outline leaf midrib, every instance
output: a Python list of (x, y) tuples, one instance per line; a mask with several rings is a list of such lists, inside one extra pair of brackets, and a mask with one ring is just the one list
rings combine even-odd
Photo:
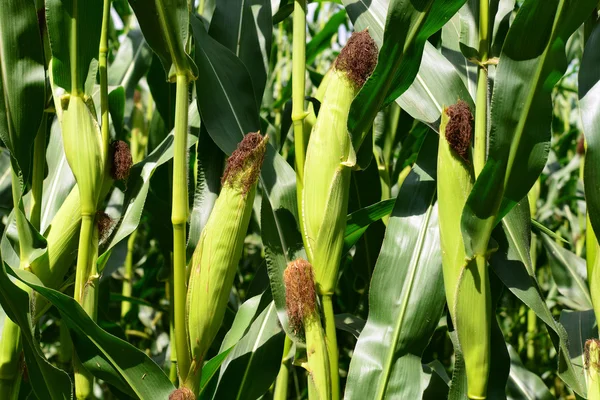
[(414, 282), (416, 275), (417, 269), (425, 242), (426, 238), (426, 234), (429, 224), (434, 205), (433, 202), (437, 191), (434, 191), (429, 202), (429, 206), (417, 240), (409, 268), (410, 274), (409, 283), (402, 304), (395, 328), (391, 343), (392, 347), (388, 349), (388, 356), (383, 369), (383, 376), (380, 382), (377, 399), (384, 400), (391, 373), (391, 367), (393, 362), (397, 344), (404, 320), (405, 313), (407, 308), (409, 298), (412, 292)]

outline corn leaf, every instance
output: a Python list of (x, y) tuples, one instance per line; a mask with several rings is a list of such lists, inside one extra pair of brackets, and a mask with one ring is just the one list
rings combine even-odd
[(193, 205), (190, 217), (190, 226), (188, 236), (188, 241), (186, 250), (188, 262), (190, 261), (203, 229), (213, 208), (221, 187), (221, 177), (225, 160), (224, 154), (217, 146), (209, 135), (203, 124), (200, 129), (198, 140), (196, 157), (197, 161), (197, 174)]
[(261, 104), (267, 80), (267, 72), (269, 68), (269, 59), (271, 51), (272, 31), (271, 2), (267, 0), (233, 0), (225, 2), (217, 2), (210, 24), (209, 32), (210, 36), (234, 53), (244, 64), (249, 71), (252, 81), (256, 103)]
[(543, 244), (547, 251), (549, 262), (554, 280), (558, 287), (559, 292), (564, 296), (566, 301), (570, 308), (583, 311), (592, 308), (592, 299), (588, 288), (587, 281), (586, 261), (572, 252), (561, 247), (546, 235), (542, 235)]
[(191, 78), (197, 76), (197, 71), (193, 61), (184, 51), (190, 35), (189, 31), (190, 15), (188, 0), (128, 0), (133, 9), (145, 38), (151, 48), (158, 56), (170, 81), (177, 74), (186, 74)]
[(17, 172), (22, 172), (23, 181), (27, 182), (31, 174), (32, 150), (33, 142), (41, 122), (45, 103), (45, 74), (43, 53), (35, 7), (33, 3), (16, 0), (8, 0), (3, 2), (0, 17), (0, 137), (9, 150)]
[[(438, 50), (427, 41), (424, 47), (423, 56), (416, 77), (407, 90), (396, 99), (397, 103), (414, 118), (430, 125), (433, 129), (437, 130), (443, 107), (455, 103), (457, 99), (461, 99), (468, 103), (471, 109), (474, 110), (474, 104), (465, 84), (461, 81), (461, 77), (457, 71), (444, 55), (440, 54)], [(373, 0), (368, 7), (364, 2), (348, 0), (343, 0), (347, 12), (357, 31), (369, 28), (369, 33), (381, 49), (383, 43), (385, 20), (389, 4), (388, 0)]]
[(496, 230), (494, 237), (500, 248), (490, 257), (490, 266), (508, 289), (543, 321), (547, 328), (554, 347), (558, 354), (558, 371), (559, 377), (581, 396), (585, 396), (585, 385), (582, 380), (583, 375), (578, 373), (571, 362), (569, 355), (568, 345), (569, 341), (564, 327), (556, 320), (542, 296), (536, 279), (534, 270), (531, 262), (529, 245), (531, 236), (531, 231), (529, 213), (529, 207), (526, 200), (517, 205), (502, 221), (502, 230)]
[(541, 400), (552, 400), (556, 398), (552, 395), (543, 381), (540, 377), (527, 369), (522, 363), (517, 352), (510, 344), (508, 347), (511, 362), (509, 379), (506, 388), (506, 395), (508, 400), (534, 399)]
[(598, 337), (598, 331), (597, 322), (595, 318), (593, 310), (579, 311), (562, 310), (559, 319), (560, 323), (565, 329), (569, 338), (568, 347), (570, 360), (576, 372), (580, 377), (584, 377), (586, 370), (586, 365), (584, 349), (586, 340)]
[(579, 74), (579, 98), (581, 118), (587, 146), (585, 157), (584, 178), (586, 203), (592, 226), (597, 235), (600, 234), (600, 192), (597, 187), (600, 180), (600, 106), (600, 70), (598, 66), (600, 62), (600, 23), (596, 23), (594, 30), (586, 44)]
[(502, 217), (519, 201), (525, 196), (541, 172), (546, 162), (550, 141), (550, 128), (552, 117), (552, 94), (553, 87), (566, 70), (565, 42), (591, 12), (596, 4), (596, 0), (553, 0), (547, 2), (525, 1), (509, 30), (499, 61), (491, 104), (491, 127), (488, 150), (488, 158), (483, 170), (479, 176), (463, 212), (462, 227), (467, 255), (482, 254), (487, 250), (488, 233), (497, 221), (498, 216)]
[(280, 367), (285, 335), (279, 324), (275, 305), (272, 301), (260, 314), (252, 324), (248, 331), (227, 356), (222, 365), (219, 379), (213, 399), (226, 399), (251, 400), (261, 397), (269, 388), (276, 377)]
[(58, 118), (55, 118), (51, 127), (49, 143), (46, 153), (46, 159), (48, 166), (48, 177), (44, 180), (42, 209), (41, 218), (40, 231), (45, 232), (55, 215), (75, 184), (75, 179), (67, 161), (64, 150), (60, 125)]
[(34, 335), (34, 328), (31, 323), (33, 318), (29, 304), (29, 297), (26, 291), (20, 288), (11, 281), (6, 272), (10, 267), (3, 263), (0, 269), (0, 302), (4, 311), (8, 317), (20, 327), (25, 357), (29, 375), (36, 383), (32, 388), (36, 396), (41, 399), (72, 399), (72, 383), (67, 373), (51, 365), (45, 357)]
[[(157, 168), (174, 157), (173, 156), (174, 134), (172, 131), (161, 143), (157, 148), (142, 161), (132, 167), (128, 181), (124, 199), (120, 208), (119, 225), (112, 233), (104, 250), (104, 254), (99, 259), (100, 264), (103, 258), (109, 255), (109, 250), (122, 240), (130, 235), (138, 226), (150, 186), (150, 179)], [(188, 148), (193, 146), (197, 141), (197, 137), (189, 134), (187, 144)], [(195, 113), (196, 109), (195, 104), (190, 104), (190, 114)], [(113, 218), (118, 216), (112, 215)]]
[[(46, 19), (52, 55), (52, 74), (53, 84), (63, 88), (69, 93), (79, 91), (90, 95), (96, 80), (97, 62), (102, 19), (102, 0), (47, 0), (46, 5)], [(75, 68), (77, 70), (76, 87), (72, 88), (72, 72)], [(76, 66), (71, 65), (73, 59), (76, 59)], [(76, 46), (71, 48), (74, 37)]]
[(352, 135), (352, 144), (356, 151), (365, 139), (378, 111), (384, 106), (392, 102), (408, 89), (415, 78), (419, 68), (426, 40), (447, 22), (466, 0), (391, 0), (388, 10), (383, 43), (380, 49), (377, 67), (354, 100), (348, 119), (348, 128)]
[[(369, 317), (356, 345), (350, 366), (345, 395), (346, 399), (421, 398), (425, 388), (422, 384), (421, 356), (437, 325), (445, 302), (441, 265), (441, 258), (437, 220), (437, 208), (435, 204), (437, 135), (430, 131), (415, 166), (403, 184), (398, 194), (372, 278), (369, 301)], [(428, 296), (420, 295), (427, 290)], [(421, 318), (425, 313), (429, 318)]]
[[(162, 371), (147, 355), (130, 344), (108, 333), (101, 328), (91, 319), (74, 299), (55, 290), (47, 288), (32, 274), (24, 270), (14, 270), (8, 267), (11, 274), (21, 282), (38, 292), (57, 308), (63, 319), (69, 327), (77, 353), (86, 368), (108, 382), (142, 398), (167, 398), (171, 392), (175, 389), (167, 377)], [(4, 271), (0, 275), (0, 281), (4, 288), (26, 294), (11, 282)], [(51, 386), (57, 385), (53, 381)]]

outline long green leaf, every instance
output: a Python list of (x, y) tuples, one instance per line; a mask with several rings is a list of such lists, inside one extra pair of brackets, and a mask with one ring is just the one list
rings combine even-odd
[(245, 65), (251, 76), (256, 103), (260, 105), (266, 85), (272, 39), (272, 31), (271, 2), (267, 0), (232, 0), (225, 2), (216, 2), (216, 7), (210, 23), (209, 34), (220, 43), (234, 53)]
[(542, 239), (548, 255), (549, 262), (554, 280), (558, 287), (559, 292), (565, 297), (570, 307), (577, 310), (587, 310), (593, 308), (592, 303), (592, 299), (588, 288), (587, 281), (586, 261), (572, 252), (561, 247), (546, 235), (542, 235)]
[(348, 128), (352, 135), (352, 140), (355, 150), (359, 148), (368, 133), (377, 113), (382, 107), (398, 98), (412, 83), (418, 71), (426, 40), (443, 26), (446, 21), (464, 4), (465, 0), (392, 0), (390, 4), (387, 15), (384, 39), (379, 55), (378, 64), (375, 70), (353, 102), (348, 120)]
[[(73, 342), (83, 364), (92, 371), (101, 372), (99, 377), (122, 388), (124, 382), (139, 398), (168, 398), (169, 394), (175, 389), (160, 367), (143, 352), (139, 350), (129, 343), (118, 338), (108, 333), (101, 328), (91, 319), (74, 299), (55, 290), (47, 288), (32, 274), (24, 270), (10, 270), (11, 274), (21, 282), (42, 295), (57, 308), (63, 319), (68, 325), (73, 336)], [(11, 284), (14, 290), (20, 290), (15, 284), (5, 282), (9, 279), (3, 272), (0, 277), (7, 289)], [(104, 365), (94, 367), (94, 363), (98, 363), (104, 359)]]
[(190, 13), (188, 7), (188, 0), (128, 0), (133, 9), (145, 38), (149, 45), (158, 56), (169, 79), (173, 80), (176, 74), (186, 74), (192, 78), (198, 75), (194, 63), (184, 50), (189, 38)]
[(598, 331), (597, 322), (595, 318), (593, 310), (578, 311), (562, 310), (559, 321), (565, 329), (569, 339), (568, 344), (569, 355), (571, 363), (574, 367), (575, 371), (582, 377), (585, 375), (587, 367), (585, 357), (585, 343), (588, 339), (598, 337)]
[(506, 388), (507, 400), (552, 400), (556, 398), (550, 392), (540, 377), (525, 368), (521, 361), (517, 352), (512, 346), (508, 346), (511, 362), (509, 380)]
[[(510, 28), (499, 60), (491, 106), (491, 127), (488, 149), (488, 158), (483, 170), (479, 176), (463, 212), (462, 229), (468, 257), (486, 252), (490, 232), (498, 217), (504, 215), (525, 196), (540, 174), (546, 162), (549, 148), (552, 113), (552, 94), (553, 87), (566, 70), (565, 44), (569, 37), (591, 12), (597, 2), (593, 0), (551, 0), (543, 3), (530, 0), (523, 4)], [(501, 209), (502, 196), (505, 204)]]
[(542, 296), (535, 277), (535, 273), (531, 262), (529, 245), (531, 237), (531, 231), (529, 213), (529, 208), (527, 201), (523, 201), (510, 212), (504, 219), (502, 223), (502, 230), (497, 230), (494, 238), (500, 247), (492, 256), (490, 260), (490, 266), (508, 289), (538, 316), (546, 325), (554, 347), (558, 354), (558, 374), (577, 394), (584, 396), (586, 391), (583, 376), (576, 371), (570, 360), (568, 346), (569, 341), (564, 327), (556, 320)]
[[(345, 395), (346, 399), (420, 398), (426, 388), (422, 386), (421, 355), (436, 327), (445, 302), (437, 221), (437, 209), (435, 205), (437, 136), (430, 132), (416, 165), (405, 181), (398, 194), (372, 278), (369, 302), (369, 317), (356, 345), (350, 367)], [(425, 313), (429, 318), (421, 318)], [(428, 296), (421, 295), (426, 291)]]
[(597, 188), (600, 181), (600, 72), (599, 66), (600, 62), (600, 23), (597, 23), (592, 34), (586, 44), (579, 74), (579, 98), (581, 119), (587, 145), (584, 170), (584, 178), (586, 202), (592, 226), (598, 237), (600, 233), (600, 192)]
[(33, 387), (34, 392), (39, 399), (72, 399), (72, 383), (67, 373), (51, 365), (46, 359), (34, 335), (34, 333), (28, 293), (13, 283), (8, 276), (5, 269), (6, 264), (2, 263), (0, 267), (0, 302), (7, 316), (20, 327), (27, 367), (30, 376), (36, 383)]
[(8, 0), (3, 2), (0, 14), (0, 137), (10, 152), (14, 162), (23, 175), (26, 183), (31, 173), (31, 166), (33, 142), (41, 122), (45, 103), (45, 76), (43, 50), (38, 26), (35, 6), (32, 1)]
[(279, 325), (275, 304), (271, 303), (252, 324), (246, 335), (242, 338), (228, 355), (222, 365), (219, 381), (213, 399), (221, 399), (252, 400), (260, 397), (268, 390), (277, 375), (281, 361), (281, 355), (283, 351), (283, 345), (285, 334)]
[[(453, 104), (459, 99), (465, 100), (474, 110), (474, 103), (460, 75), (447, 58), (442, 55), (434, 46), (426, 42), (418, 72), (410, 87), (395, 101), (414, 118), (424, 122), (437, 130), (443, 106)], [(383, 43), (385, 20), (389, 4), (389, 0), (374, 0), (368, 3), (359, 1), (343, 0), (347, 12), (356, 30), (363, 30), (369, 28), (369, 33), (381, 49)]]
[[(78, 91), (91, 95), (93, 86), (96, 82), (96, 75), (98, 63), (98, 55), (102, 18), (102, 0), (47, 0), (46, 5), (46, 19), (52, 55), (52, 74), (53, 84), (65, 89), (69, 93)], [(72, 69), (77, 69), (77, 77), (74, 83), (72, 79)], [(76, 65), (71, 65), (74, 58)], [(72, 87), (73, 82), (77, 87)]]

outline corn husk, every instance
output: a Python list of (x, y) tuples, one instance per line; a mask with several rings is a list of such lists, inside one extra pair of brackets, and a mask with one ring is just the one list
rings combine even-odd
[[(259, 174), (267, 144), (268, 138), (255, 133), (247, 135), (230, 158), (222, 181), (223, 187), (200, 238), (191, 262), (187, 299), (187, 315), (190, 345), (192, 352), (192, 370), (188, 376), (194, 381), (199, 378), (199, 372), (205, 356), (221, 325), (237, 267), (242, 253), (243, 245), (250, 219)], [(191, 384), (197, 387), (198, 381)]]
[(93, 215), (96, 211), (96, 206), (102, 189), (105, 161), (101, 132), (97, 122), (82, 97), (73, 95), (68, 98), (68, 106), (63, 110), (62, 121), (62, 132), (65, 154), (70, 167), (75, 177), (79, 190), (82, 215)]
[(307, 362), (303, 364), (309, 375), (309, 399), (327, 400), (331, 398), (331, 388), (329, 362), (324, 331), (318, 309), (312, 266), (305, 260), (299, 259), (289, 263), (284, 273), (284, 279), (286, 290), (286, 307), (291, 327), (298, 333), (302, 329), (306, 343)]
[[(441, 242), (444, 280), (447, 301), (451, 317), (458, 336), (459, 345), (465, 362), (469, 399), (485, 399), (487, 394), (487, 385), (489, 373), (491, 310), (491, 302), (486, 260), (483, 256), (467, 261), (461, 229), (461, 220), (462, 212), (474, 184), (474, 177), (470, 153), (470, 131), (468, 136), (461, 138), (460, 126), (450, 126), (449, 109), (445, 109), (441, 119), (437, 169), (439, 224)], [(466, 107), (469, 115), (468, 107), (463, 102), (461, 107)]]
[(366, 31), (353, 34), (327, 75), (326, 92), (310, 136), (305, 163), (304, 176), (305, 185), (302, 196), (302, 220), (304, 228), (304, 241), (309, 260), (313, 265), (318, 289), (321, 294), (333, 292), (337, 278), (337, 272), (343, 246), (347, 211), (351, 169), (355, 164), (355, 156), (347, 126), (349, 110), (354, 98), (374, 68), (377, 60), (377, 47)]
[(600, 341), (596, 339), (588, 339), (585, 344), (584, 354), (585, 360), (585, 369), (587, 385), (587, 400), (600, 400)]

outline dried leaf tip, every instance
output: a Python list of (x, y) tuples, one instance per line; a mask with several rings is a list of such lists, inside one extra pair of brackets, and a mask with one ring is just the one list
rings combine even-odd
[(461, 100), (460, 100), (455, 104), (445, 109), (445, 113), (450, 117), (445, 130), (445, 136), (450, 146), (464, 161), (469, 162), (469, 152), (471, 145), (473, 116), (467, 103)]
[(304, 320), (311, 315), (313, 315), (316, 308), (316, 293), (312, 266), (309, 262), (303, 259), (299, 259), (290, 262), (284, 272), (284, 282), (286, 290), (286, 306), (290, 324), (296, 333), (302, 330)]
[(169, 400), (195, 400), (196, 398), (195, 394), (190, 389), (186, 387), (182, 387), (172, 392), (169, 396)]
[(268, 135), (263, 136), (257, 132), (247, 134), (239, 144), (237, 148), (228, 159), (226, 167), (221, 181), (222, 185), (228, 184), (234, 186), (239, 185), (242, 189), (243, 194), (247, 193), (258, 178), (264, 158), (266, 147), (268, 140)]
[(126, 142), (119, 140), (117, 140), (111, 143), (111, 150), (112, 160), (111, 171), (111, 175), (113, 179), (118, 181), (127, 179), (129, 175), (131, 168), (133, 164), (132, 155), (130, 149)]
[(372, 73), (377, 63), (378, 49), (376, 44), (369, 34), (366, 28), (363, 32), (354, 32), (338, 56), (335, 62), (335, 68), (341, 71), (345, 71), (350, 79), (360, 88)]

